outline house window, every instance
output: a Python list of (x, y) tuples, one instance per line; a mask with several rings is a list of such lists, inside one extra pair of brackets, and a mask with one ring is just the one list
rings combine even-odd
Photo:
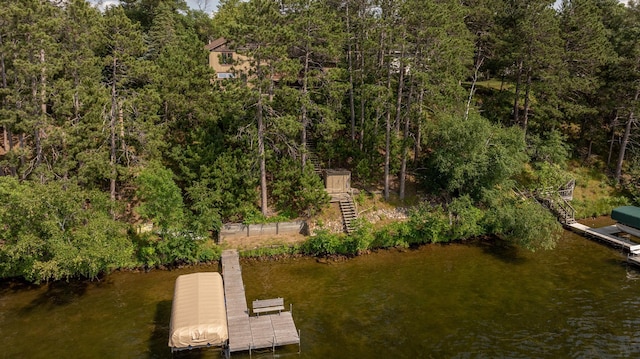
[(225, 65), (231, 65), (233, 62), (233, 54), (230, 52), (225, 52), (220, 54), (220, 64)]
[(220, 79), (229, 79), (234, 78), (234, 77), (233, 73), (225, 72), (220, 72), (218, 73), (217, 74), (217, 78)]

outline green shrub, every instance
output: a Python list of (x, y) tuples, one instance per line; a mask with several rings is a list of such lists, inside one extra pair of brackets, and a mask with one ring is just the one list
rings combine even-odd
[(173, 173), (158, 163), (152, 162), (137, 176), (136, 183), (138, 186), (137, 195), (140, 200), (140, 204), (136, 209), (142, 218), (152, 221), (164, 230), (171, 228), (181, 228), (185, 217), (183, 201), (180, 189), (173, 180)]
[(312, 236), (303, 244), (302, 249), (303, 253), (308, 254), (306, 255), (321, 256), (332, 255), (341, 252), (342, 242), (341, 235), (333, 234), (326, 230), (322, 229)]
[(550, 249), (554, 247), (562, 231), (562, 227), (553, 215), (548, 210), (532, 200), (522, 200), (505, 197), (501, 204), (490, 209), (485, 216), (485, 225), (489, 233), (495, 234), (504, 239), (529, 250), (534, 251), (538, 249)]
[(208, 239), (197, 239), (192, 233), (186, 232), (167, 232), (161, 237), (151, 233), (143, 234), (135, 237), (135, 241), (137, 246), (137, 259), (141, 265), (150, 268), (156, 267), (162, 265), (168, 265), (186, 263), (191, 264), (216, 260), (220, 258), (221, 248), (212, 241)]
[(243, 257), (269, 257), (281, 255), (292, 255), (298, 253), (300, 249), (300, 245), (289, 245), (284, 244), (278, 245), (265, 247), (261, 247), (253, 249), (245, 250), (241, 251), (240, 255)]
[(278, 210), (287, 212), (293, 214), (294, 218), (300, 215), (312, 215), (316, 213), (328, 204), (330, 199), (324, 188), (321, 178), (316, 174), (311, 166), (305, 166), (304, 171), (300, 171), (300, 164), (292, 159), (279, 159), (277, 164), (271, 164), (274, 172), (274, 179), (271, 183), (271, 195), (275, 201), (275, 206)]
[(449, 213), (451, 217), (451, 239), (455, 240), (460, 239), (465, 239), (483, 234), (484, 230), (480, 223), (484, 215), (483, 211), (474, 206), (469, 196), (467, 195), (454, 199), (448, 207)]
[(441, 207), (437, 206), (432, 207), (427, 204), (424, 204), (417, 207), (410, 215), (408, 223), (413, 233), (410, 237), (408, 243), (413, 244), (447, 242), (451, 240), (449, 233), (451, 227), (448, 219)]
[(394, 222), (387, 225), (374, 233), (374, 239), (370, 246), (371, 249), (376, 248), (408, 247), (409, 240), (414, 234), (414, 232), (408, 223), (404, 222)]
[(369, 249), (371, 244), (374, 240), (374, 235), (373, 226), (361, 217), (354, 222), (355, 231), (343, 240), (342, 251), (340, 254), (352, 255), (356, 255)]

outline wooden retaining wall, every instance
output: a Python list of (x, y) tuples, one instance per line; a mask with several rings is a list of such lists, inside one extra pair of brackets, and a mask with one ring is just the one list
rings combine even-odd
[(224, 224), (219, 233), (219, 240), (224, 240), (225, 238), (258, 236), (265, 235), (273, 235), (294, 233), (308, 235), (308, 226), (306, 221), (295, 221), (293, 222), (282, 222), (262, 224), (247, 225), (241, 224)]

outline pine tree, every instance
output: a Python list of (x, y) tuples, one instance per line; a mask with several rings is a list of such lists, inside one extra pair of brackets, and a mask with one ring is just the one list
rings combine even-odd
[(98, 52), (103, 44), (102, 29), (102, 18), (99, 11), (84, 0), (74, 0), (67, 3), (63, 9), (60, 36), (61, 61), (65, 64), (53, 86), (55, 86), (51, 112), (54, 125), (46, 141), (46, 145), (49, 150), (46, 158), (52, 179), (73, 180), (90, 188), (97, 185), (108, 176), (108, 172), (103, 171), (106, 153), (99, 150), (103, 137), (101, 133), (102, 127), (102, 111), (108, 100), (107, 93), (100, 83), (102, 69)]
[(138, 162), (145, 156), (151, 157), (158, 156), (158, 128), (153, 124), (157, 111), (157, 98), (153, 90), (146, 87), (155, 69), (150, 62), (142, 59), (147, 50), (139, 26), (131, 22), (121, 7), (110, 7), (105, 11), (104, 18), (105, 25), (104, 32), (106, 38), (103, 57), (103, 83), (110, 91), (110, 105), (106, 119), (108, 136), (110, 196), (112, 200), (116, 200), (118, 179), (123, 179), (127, 169)]
[(309, 127), (313, 124), (313, 117), (320, 119), (324, 117), (334, 117), (329, 114), (332, 110), (317, 100), (319, 95), (323, 90), (319, 88), (327, 85), (326, 71), (331, 71), (327, 67), (336, 63), (338, 58), (342, 43), (336, 14), (324, 0), (292, 0), (284, 2), (286, 10), (286, 16), (293, 31), (300, 35), (293, 38), (290, 48), (290, 52), (293, 58), (297, 58), (301, 65), (300, 84), (301, 149), (301, 159), (303, 171), (306, 163), (308, 150), (307, 145)]
[(563, 2), (561, 10), (561, 32), (564, 44), (564, 53), (563, 60), (566, 64), (568, 76), (565, 77), (560, 104), (566, 123), (574, 123), (580, 126), (580, 136), (589, 138), (589, 149), (594, 136), (599, 136), (602, 129), (598, 114), (598, 109), (595, 105), (599, 102), (595, 95), (602, 83), (600, 73), (606, 64), (611, 63), (615, 58), (613, 49), (607, 37), (607, 31), (604, 24), (601, 11), (594, 0), (573, 0)]
[(637, 122), (637, 115), (640, 111), (640, 5), (632, 1), (625, 9), (618, 14), (618, 25), (612, 39), (615, 50), (619, 57), (619, 61), (610, 67), (608, 74), (608, 80), (611, 87), (612, 103), (616, 107), (620, 117), (624, 118), (624, 129), (621, 138), (615, 172), (615, 181), (620, 181), (622, 177), (622, 172), (626, 154), (632, 135), (632, 130)]
[(556, 108), (557, 102), (555, 95), (558, 91), (559, 79), (563, 73), (563, 65), (561, 61), (562, 47), (558, 17), (552, 6), (553, 1), (543, 0), (511, 1), (505, 1), (504, 15), (501, 19), (501, 23), (504, 29), (502, 41), (502, 50), (511, 65), (508, 71), (514, 73), (515, 91), (513, 106), (513, 120), (515, 124), (519, 124), (526, 132), (529, 126), (529, 120), (534, 92), (538, 101), (536, 105), (537, 116), (540, 121), (559, 116)]
[[(47, 130), (50, 121), (49, 106), (51, 95), (51, 79), (54, 78), (61, 65), (59, 61), (59, 46), (56, 36), (60, 25), (59, 16), (60, 9), (47, 1), (11, 1), (3, 11), (3, 20), (7, 25), (3, 30), (2, 62), (4, 97), (3, 101), (4, 121), (3, 126), (7, 131), (9, 155), (8, 164), (11, 173), (25, 180), (37, 169), (41, 170), (44, 158), (44, 146), (43, 141), (47, 136)], [(44, 175), (39, 173), (40, 180), (44, 181)], [(17, 147), (13, 142), (16, 136), (18, 141)]]
[[(284, 22), (283, 10), (278, 3), (268, 0), (252, 0), (245, 3), (230, 2), (228, 6), (238, 6), (238, 18), (228, 21), (231, 27), (229, 31), (229, 38), (237, 51), (246, 56), (250, 64), (247, 76), (252, 94), (249, 99), (251, 107), (255, 108), (254, 116), (256, 125), (257, 146), (260, 183), (260, 201), (261, 211), (264, 216), (268, 215), (267, 169), (266, 164), (267, 156), (265, 141), (268, 136), (268, 125), (274, 125), (279, 126), (278, 122), (290, 120), (292, 117), (280, 115), (273, 109), (277, 83), (291, 81), (298, 72), (298, 64), (288, 57), (288, 46), (293, 35), (289, 27)], [(282, 130), (287, 125), (278, 127)], [(281, 139), (288, 139), (285, 134)]]

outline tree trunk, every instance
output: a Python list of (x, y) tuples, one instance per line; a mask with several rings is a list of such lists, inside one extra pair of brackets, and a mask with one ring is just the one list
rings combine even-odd
[[(620, 147), (620, 150), (616, 168), (615, 177), (616, 182), (619, 183), (621, 178), (622, 171), (622, 167), (624, 160), (627, 145), (628, 145), (632, 126), (635, 120), (634, 115), (633, 109), (630, 110), (624, 133)], [(634, 98), (633, 105), (635, 105), (640, 97), (640, 87), (636, 91)], [(633, 108), (633, 106), (630, 107)]]
[(399, 187), (400, 185), (399, 194), (400, 199), (402, 202), (405, 198), (406, 172), (409, 143), (409, 136), (411, 105), (411, 101), (413, 96), (414, 88), (412, 83), (408, 97), (407, 104), (407, 110), (405, 114), (405, 118), (403, 134), (402, 157), (401, 167), (400, 172)]
[[(308, 120), (307, 107), (308, 85), (308, 77), (310, 57), (310, 52), (308, 40), (307, 41), (305, 51), (304, 67), (303, 72), (302, 97), (302, 104), (301, 109), (302, 123), (301, 142), (303, 150), (301, 156), (302, 170), (304, 171), (306, 165), (307, 153), (308, 150), (307, 145), (307, 132)], [(307, 29), (307, 40), (310, 36), (309, 31), (310, 24), (308, 24)]]
[(8, 152), (9, 148), (8, 143), (8, 132), (6, 128), (6, 127), (3, 126), (3, 149), (5, 153)]
[[(391, 149), (390, 145), (391, 133), (392, 126), (391, 125), (391, 107), (387, 101), (386, 127), (385, 138), (385, 147), (384, 170), (384, 196), (385, 200), (389, 200), (390, 164), (390, 155)], [(390, 94), (391, 91), (391, 68), (389, 64), (387, 64), (387, 89)]]
[(472, 78), (472, 83), (468, 98), (466, 105), (465, 114), (465, 120), (467, 120), (469, 116), (469, 113), (472, 100), (475, 93), (476, 84), (478, 79), (479, 70), (482, 65), (484, 59), (481, 55), (482, 48), (479, 48), (478, 53), (479, 51), (477, 58), (475, 62), (473, 80)]
[[(258, 101), (256, 107), (256, 113), (258, 136), (258, 150), (260, 173), (261, 204), (261, 213), (266, 217), (268, 213), (267, 200), (267, 190), (266, 167), (266, 160), (264, 140), (264, 133), (263, 102), (263, 96), (262, 83), (260, 83), (258, 90)], [(256, 61), (256, 68), (258, 79), (262, 79), (262, 70), (259, 57)]]
[[(21, 132), (18, 136), (18, 141), (19, 147), (20, 149), (24, 149), (26, 146), (25, 147), (24, 134), (22, 133)], [(24, 151), (20, 151), (20, 166), (23, 167), (25, 166), (25, 160)], [(23, 179), (27, 179), (24, 176), (23, 174)]]
[(266, 161), (264, 141), (264, 134), (263, 111), (262, 94), (259, 94), (259, 97), (257, 105), (258, 145), (259, 156), (260, 164), (260, 176), (261, 198), (261, 208), (262, 214), (266, 217), (268, 213), (267, 202), (267, 190), (266, 167)]
[(516, 82), (515, 95), (513, 109), (513, 120), (515, 124), (519, 124), (520, 123), (519, 114), (519, 99), (521, 83), (522, 70), (523, 64), (523, 60), (519, 60), (518, 66), (518, 70), (516, 78)]
[(117, 143), (116, 140), (116, 128), (118, 113), (117, 89), (116, 82), (116, 78), (117, 74), (116, 69), (117, 63), (117, 59), (114, 57), (112, 65), (112, 71), (111, 101), (110, 122), (109, 126), (110, 132), (110, 165), (111, 169), (110, 188), (110, 199), (115, 202), (116, 196), (116, 181), (117, 177), (116, 158), (117, 149), (116, 148)]
[(42, 136), (42, 127), (45, 126), (47, 113), (46, 96), (47, 76), (46, 72), (45, 59), (45, 52), (43, 48), (40, 51), (41, 74), (40, 105), (40, 120), (35, 130), (36, 132), (36, 168), (42, 161), (43, 153), (42, 142), (41, 144)]
[[(9, 151), (13, 151), (14, 147), (14, 145), (13, 134), (11, 130), (7, 130), (9, 146)], [(11, 165), (10, 166), (10, 172), (11, 176), (16, 177), (17, 175), (17, 169), (15, 166)]]
[[(0, 52), (0, 77), (1, 81), (2, 89), (7, 89), (7, 80), (5, 64), (5, 59), (4, 52)], [(9, 151), (9, 147), (8, 134), (7, 124), (2, 124), (3, 132), (3, 148), (5, 153)], [(0, 34), (0, 49), (3, 43), (2, 34)], [(6, 99), (3, 99), (2, 107), (6, 107)]]
[(529, 67), (527, 74), (525, 93), (524, 114), (522, 126), (525, 137), (526, 139), (526, 135), (528, 124), (528, 119), (530, 103), (530, 93), (532, 77), (532, 69)]
[(418, 121), (417, 122), (416, 139), (414, 149), (414, 166), (417, 166), (420, 152), (421, 154), (421, 125), (424, 117), (423, 106), (424, 88), (421, 88), (419, 99)]
[(130, 155), (127, 146), (125, 134), (124, 109), (123, 111), (124, 105), (121, 100), (118, 106), (118, 122), (120, 147), (126, 161), (125, 165), (128, 167), (130, 166)]
[(619, 155), (616, 168), (615, 177), (616, 183), (619, 183), (621, 178), (623, 164), (627, 145), (628, 145), (632, 124), (634, 120), (633, 117), (633, 112), (630, 112), (626, 125), (624, 135), (623, 135), (620, 147)]
[(611, 132), (611, 137), (608, 155), (607, 163), (607, 167), (608, 169), (610, 165), (613, 152), (613, 148), (615, 140), (615, 129), (616, 123), (618, 119), (618, 114), (616, 110), (616, 115), (612, 121), (611, 123), (611, 127), (610, 134)]
[[(405, 72), (404, 58), (405, 50), (405, 45), (403, 44), (401, 48), (401, 53), (399, 69), (399, 75), (397, 95), (396, 104), (395, 129), (396, 134), (399, 134), (400, 130), (401, 114), (402, 99), (403, 95)], [(403, 39), (405, 36), (403, 33)]]
[(355, 142), (355, 113), (354, 90), (353, 68), (352, 49), (352, 37), (351, 35), (350, 20), (349, 3), (347, 0), (346, 7), (346, 20), (348, 43), (347, 56), (349, 79), (349, 94), (350, 112), (351, 134), (351, 140)]
[(359, 75), (360, 83), (360, 89), (361, 93), (360, 100), (360, 143), (360, 150), (362, 151), (364, 150), (365, 134), (365, 97), (363, 92), (365, 87), (364, 73), (365, 65), (365, 57), (360, 54), (360, 77)]

